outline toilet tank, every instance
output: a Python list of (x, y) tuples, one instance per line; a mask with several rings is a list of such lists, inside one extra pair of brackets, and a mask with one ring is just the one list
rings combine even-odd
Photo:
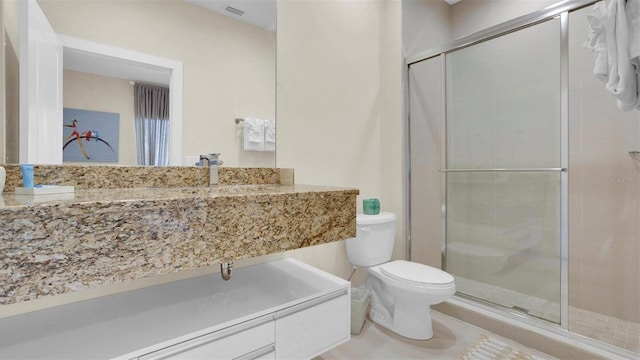
[(351, 238), (346, 240), (347, 253), (351, 263), (357, 266), (372, 266), (387, 262), (391, 259), (395, 237), (395, 230), (396, 216), (392, 213), (381, 212), (380, 214), (376, 215), (357, 214), (357, 231), (356, 238)]

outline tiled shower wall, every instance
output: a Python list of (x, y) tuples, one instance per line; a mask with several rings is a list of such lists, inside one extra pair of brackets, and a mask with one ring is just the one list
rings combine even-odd
[[(624, 112), (618, 110), (614, 99), (604, 91), (604, 85), (592, 75), (593, 54), (582, 46), (589, 32), (586, 17), (589, 7), (571, 13), (569, 20), (569, 82), (569, 168), (569, 306), (583, 309), (636, 323), (640, 322), (640, 230), (640, 162), (629, 155), (628, 151), (640, 151), (640, 111)], [(570, 326), (575, 319), (569, 318)]]

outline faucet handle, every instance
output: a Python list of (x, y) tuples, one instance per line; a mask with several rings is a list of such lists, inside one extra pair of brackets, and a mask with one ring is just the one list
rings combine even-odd
[(208, 166), (210, 160), (209, 155), (205, 155), (200, 155), (199, 157), (199, 161), (194, 164), (197, 166)]
[(219, 157), (222, 153), (211, 153), (209, 154), (204, 154), (199, 156), (199, 161), (194, 165), (201, 166), (222, 165), (224, 160), (220, 160)]

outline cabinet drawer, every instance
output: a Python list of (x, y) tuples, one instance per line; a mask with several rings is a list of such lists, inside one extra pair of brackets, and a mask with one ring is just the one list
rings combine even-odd
[(276, 358), (281, 359), (305, 359), (318, 355), (334, 347), (350, 338), (350, 298), (348, 290), (344, 289), (276, 313)]
[[(145, 355), (138, 358), (140, 360), (181, 359), (201, 359), (205, 358), (226, 359), (232, 359), (242, 357), (247, 359), (256, 358), (268, 353), (262, 350), (272, 349), (275, 341), (273, 315), (268, 315), (232, 326), (209, 334), (203, 335)], [(252, 352), (257, 356), (251, 357)]]

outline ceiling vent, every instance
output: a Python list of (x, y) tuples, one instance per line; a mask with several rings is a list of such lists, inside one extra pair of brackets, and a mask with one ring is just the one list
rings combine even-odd
[(225, 10), (238, 16), (242, 16), (245, 12), (241, 10), (235, 8), (227, 5), (225, 8)]

